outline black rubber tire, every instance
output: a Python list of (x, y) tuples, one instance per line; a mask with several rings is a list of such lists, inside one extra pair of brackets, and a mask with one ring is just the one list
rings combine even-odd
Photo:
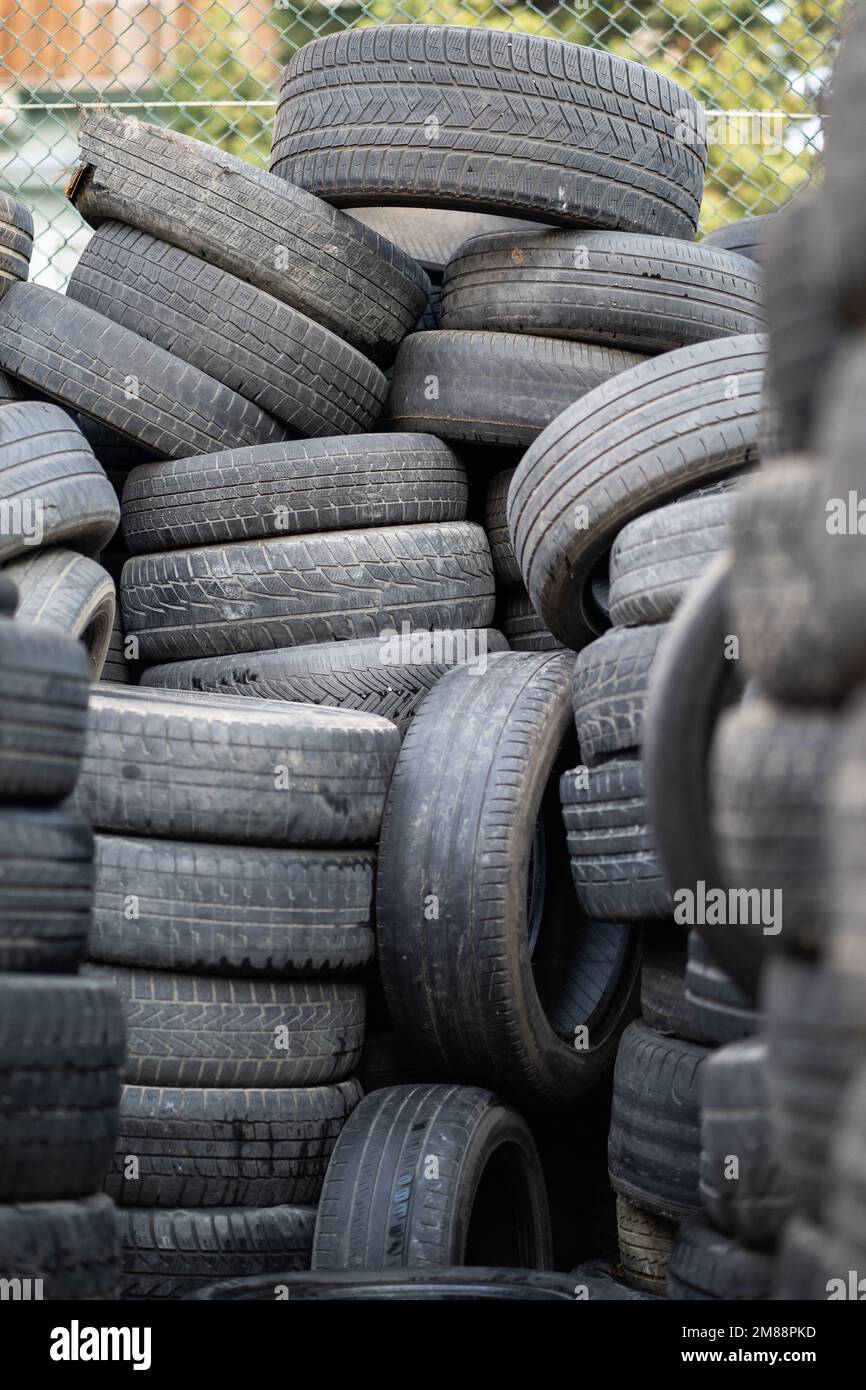
[(693, 1019), (693, 1034), (700, 1041), (716, 1045), (728, 1043), (751, 1037), (760, 1030), (763, 1020), (742, 991), (718, 964), (702, 937), (695, 931), (690, 931), (686, 977), (686, 1002)]
[(113, 1151), (117, 1125), (116, 1113), (124, 1051), (124, 1030), (120, 999), (105, 982), (73, 977), (7, 974), (0, 977), (0, 1118), (4, 1138), (0, 1158), (0, 1203), (82, 1197), (97, 1190)]
[[(338, 204), (385, 203), (435, 205), (526, 216), (563, 224), (613, 227), (690, 239), (695, 235), (706, 157), (697, 105), (682, 87), (640, 65), (594, 50), (544, 38), (481, 28), (403, 24), (331, 35), (303, 45), (286, 67), (277, 106), (271, 162), (273, 172)], [(435, 138), (428, 134), (430, 114), (435, 113)]]
[(699, 1211), (700, 1107), (700, 1075), (703, 1064), (710, 1055), (709, 1049), (687, 1041), (659, 1035), (639, 1021), (631, 1024), (623, 1035), (616, 1061), (608, 1152), (610, 1180), (616, 1192), (634, 1204), (668, 1220), (678, 1221)]
[(714, 1230), (700, 1220), (684, 1222), (673, 1241), (667, 1298), (678, 1301), (711, 1300), (757, 1302), (771, 1300), (773, 1290), (775, 1263), (771, 1254), (748, 1249)]
[(769, 1078), (775, 1149), (782, 1172), (784, 1185), (807, 1214), (818, 1216), (830, 1186), (829, 1151), (847, 1086), (861, 1068), (866, 1049), (866, 984), (862, 976), (846, 976), (829, 968), (779, 956), (770, 961), (763, 976), (763, 993), (769, 1061)]
[(147, 686), (318, 704), (375, 714), (391, 720), (404, 736), (420, 702), (446, 671), (464, 660), (475, 670), (483, 668), (490, 653), (509, 649), (505, 638), (495, 630), (482, 628), (400, 636), (318, 643), (264, 652), (168, 663), (144, 671), (141, 684)]
[(369, 527), (460, 521), (466, 516), (468, 489), (464, 467), (445, 442), (425, 434), (373, 434), (267, 446), (150, 465), (133, 470), (125, 484), (123, 500), (123, 537), (132, 554), (240, 540)]
[(733, 497), (729, 491), (695, 498), (687, 498), (644, 515), (629, 523), (617, 536), (611, 548), (609, 610), (614, 625), (635, 626), (668, 622), (711, 560), (729, 546)]
[(398, 731), (386, 721), (357, 713), (220, 696), (209, 697), (150, 690), (128, 691), (100, 685), (92, 690), (86, 751), (75, 794), (76, 804), (90, 823), (102, 830), (230, 844), (288, 845), (369, 844), (377, 837), (387, 786), (400, 743)]
[[(649, 812), (666, 881), (672, 892), (685, 888), (695, 891), (701, 882), (711, 887), (723, 883), (710, 822), (709, 757), (714, 731), (721, 712), (739, 697), (739, 662), (725, 659), (729, 628), (725, 603), (731, 564), (725, 555), (710, 564), (673, 620), (653, 678), (646, 712), (644, 758)], [(698, 928), (715, 956), (750, 999), (754, 997), (764, 954), (750, 932), (735, 925), (716, 926), (706, 923)]]
[(586, 765), (593, 766), (608, 758), (639, 750), (643, 743), (644, 717), (652, 669), (666, 631), (662, 625), (648, 625), (639, 627), (611, 629), (580, 652), (575, 663), (572, 687), (572, 700), (580, 754)]
[(672, 903), (659, 860), (645, 794), (643, 768), (639, 759), (615, 758), (588, 769), (584, 766), (565, 773), (560, 780), (560, 795), (573, 881), (579, 905), (589, 917), (611, 922), (653, 921), (671, 917)]
[(319, 1086), (342, 1081), (354, 1071), (363, 1040), (364, 1016), (364, 986), (350, 979), (275, 980), (230, 978), (90, 964), (85, 967), (86, 976), (110, 986), (120, 994), (127, 1025), (127, 1056), (124, 1076), (128, 1084), (148, 1086), (254, 1088)]
[(675, 1223), (638, 1207), (619, 1196), (616, 1202), (619, 1261), (622, 1266), (625, 1282), (631, 1287), (658, 1297), (665, 1297), (672, 1245), (676, 1231)]
[(311, 1266), (314, 1270), (415, 1268), (491, 1264), (501, 1268), (544, 1269), (552, 1264), (550, 1217), (541, 1162), (526, 1121), (489, 1091), (452, 1085), (397, 1086), (368, 1096), (357, 1106), (341, 1131), (326, 1175), (319, 1206)]
[(371, 206), (347, 208), (350, 216), (372, 229), (399, 247), (421, 264), (437, 287), (450, 260), (469, 238), (506, 231), (517, 232), (543, 230), (543, 224), (509, 217), (434, 207)]
[(89, 681), (87, 656), (81, 644), (66, 635), (41, 628), (19, 627), (17, 623), (0, 621), (0, 802), (57, 802), (71, 793), (77, 777), (85, 743)]
[(20, 807), (0, 807), (0, 972), (74, 974), (84, 956), (90, 927), (93, 889), (93, 838), (89, 825), (63, 808), (41, 809)]
[(531, 1104), (565, 1104), (598, 1082), (611, 1070), (621, 1030), (635, 1011), (638, 962), (637, 943), (626, 928), (587, 921), (576, 910), (558, 804), (557, 775), (575, 756), (570, 704), (570, 656), (505, 653), (491, 656), (484, 674), (460, 667), (446, 674), (422, 704), (406, 736), (389, 791), (380, 841), (376, 892), (379, 960), (389, 1011), (396, 1028), (431, 1075), (488, 1086)]
[[(765, 693), (786, 703), (811, 705), (835, 702), (858, 681), (863, 660), (857, 632), (863, 625), (853, 592), (862, 588), (850, 563), (861, 553), (847, 551), (848, 537), (827, 534), (825, 500), (835, 492), (825, 470), (802, 458), (786, 458), (774, 463), (750, 480), (737, 499), (732, 520), (733, 563), (729, 599), (731, 628), (739, 637), (742, 662), (749, 675), (756, 677)], [(836, 572), (836, 582), (821, 566), (822, 552)], [(811, 543), (816, 532), (822, 532), (825, 545)]]
[(384, 375), (370, 360), (314, 321), (269, 294), (175, 246), (117, 222), (105, 222), (88, 243), (68, 282), (65, 294), (169, 352), (253, 403), (303, 437), (346, 434), (370, 428), (380, 413), (388, 389)]
[(14, 283), (28, 279), (34, 232), (32, 214), (25, 205), (9, 194), (2, 192), (0, 196), (0, 298)]
[(123, 1087), (119, 1108), (119, 1129), (112, 1164), (104, 1181), (105, 1191), (122, 1207), (263, 1207), (317, 1202), (336, 1137), (363, 1093), (357, 1081), (351, 1080), (332, 1086), (271, 1090), (238, 1090)]
[(401, 631), (403, 622), (420, 629), (485, 627), (491, 624), (495, 608), (492, 563), (484, 530), (468, 521), (347, 531), (235, 543), (133, 557), (125, 564), (122, 579), (123, 618), (126, 632), (138, 638), (141, 657), (147, 661), (222, 655), (327, 641), (374, 637), (385, 631)]
[(656, 1033), (666, 1034), (696, 1042), (701, 1040), (697, 1034), (695, 1021), (685, 996), (689, 933), (680, 926), (664, 923), (651, 924), (643, 933), (640, 1004), (643, 1021)]
[[(565, 1301), (575, 1301), (575, 1282), (570, 1275), (548, 1272), (491, 1268), (426, 1269), (393, 1269), (373, 1273), (337, 1271), (288, 1274), (280, 1278), (281, 1297), (292, 1301), (434, 1301), (438, 1302), (475, 1301)], [(260, 1278), (224, 1280), (193, 1295), (189, 1299), (225, 1301), (274, 1301), (274, 1278)]]
[(117, 601), (107, 652), (100, 677), (102, 681), (126, 685), (137, 685), (139, 664), (126, 654), (128, 649), (126, 639), (122, 630), (120, 605)]
[(96, 1195), (73, 1201), (39, 1202), (0, 1206), (0, 1248), (4, 1269), (21, 1280), (42, 1281), (41, 1297), (46, 1301), (68, 1302), (116, 1300), (119, 1293), (120, 1263), (120, 1237), (114, 1205), (106, 1196)]
[(453, 441), (501, 446), (526, 447), (568, 406), (614, 376), (642, 363), (642, 356), (606, 346), (503, 333), (438, 331), (413, 334), (403, 342), (395, 362), (385, 416), (394, 430), (430, 432)]
[(374, 862), (373, 852), (269, 849), (97, 835), (95, 849), (95, 891), (90, 956), (94, 960), (123, 965), (206, 973), (272, 977), (356, 973), (371, 962), (375, 950), (371, 924)]
[(593, 606), (589, 585), (590, 572), (624, 526), (638, 516), (706, 482), (725, 477), (757, 462), (760, 394), (765, 352), (761, 336), (744, 335), (686, 347), (650, 360), (620, 374), (563, 411), (527, 451), (519, 465), (509, 493), (508, 524), (525, 584), (539, 614), (558, 639), (576, 647), (606, 624)]
[(704, 1212), (715, 1229), (752, 1247), (774, 1247), (792, 1210), (792, 1201), (785, 1191), (774, 1150), (771, 1124), (767, 1044), (763, 1039), (751, 1038), (723, 1046), (715, 1051), (702, 1068), (700, 1190)]
[(817, 421), (824, 409), (843, 330), (836, 314), (827, 248), (832, 242), (834, 228), (825, 190), (814, 188), (798, 195), (776, 215), (769, 219), (763, 263), (766, 289), (766, 313), (769, 337), (765, 391), (767, 411), (774, 413), (777, 436), (775, 453), (789, 454), (806, 450), (814, 445)]
[(723, 882), (730, 889), (767, 894), (776, 920), (770, 925), (754, 921), (750, 928), (763, 949), (815, 950), (826, 944), (826, 912), (833, 885), (832, 846), (826, 830), (833, 771), (837, 764), (839, 724), (832, 710), (786, 706), (758, 698), (726, 712), (718, 724), (711, 756), (713, 823)]
[(522, 589), (508, 590), (500, 599), (497, 611), (497, 621), (512, 650), (524, 652), (545, 652), (566, 650), (563, 646), (544, 625), (535, 610), (527, 593)]
[(67, 407), (84, 413), (164, 458), (274, 442), (286, 438), (287, 428), (253, 404), (189, 364), (70, 298), (39, 285), (16, 285), (0, 302), (0, 366)]
[(522, 587), (522, 578), (510, 538), (507, 521), (507, 494), (515, 470), (507, 469), (494, 475), (487, 485), (484, 503), (484, 527), (489, 541), (495, 577), (499, 585)]
[(701, 239), (700, 245), (722, 249), (765, 265), (766, 259), (762, 250), (764, 241), (777, 220), (778, 214), (774, 213), (746, 216), (712, 231)]
[(430, 289), (426, 275), (410, 257), (382, 237), (308, 193), (212, 145), (127, 117), (118, 119), (104, 110), (89, 110), (78, 131), (83, 162), (68, 185), (67, 196), (93, 227), (109, 219), (137, 227), (253, 284), (315, 320), (375, 360), (388, 360), (421, 314)]
[(80, 640), (87, 652), (92, 681), (100, 679), (109, 647), (117, 603), (114, 581), (105, 569), (95, 561), (74, 551), (57, 547), (21, 555), (5, 568), (8, 576), (16, 586), (18, 597), (16, 623), (52, 628)]
[(602, 343), (643, 353), (664, 352), (709, 339), (759, 331), (763, 324), (761, 277), (756, 266), (736, 255), (672, 238), (642, 237), (624, 232), (536, 231), (478, 236), (460, 249), (447, 268), (443, 284), (441, 326), (450, 330), (480, 329)]
[(97, 550), (109, 541), (119, 525), (120, 513), (116, 495), (92, 451), (65, 411), (47, 402), (10, 402), (0, 406), (0, 490), (7, 502), (20, 505), (22, 525), (15, 531), (0, 532), (0, 564), (28, 551), (35, 541), (40, 545), (71, 544), (85, 551)]
[(180, 1300), (226, 1276), (269, 1274), (273, 1295), (283, 1273), (309, 1269), (316, 1207), (307, 1205), (284, 1205), (266, 1208), (228, 1208), (117, 1209), (122, 1245), (121, 1298), (126, 1301)]

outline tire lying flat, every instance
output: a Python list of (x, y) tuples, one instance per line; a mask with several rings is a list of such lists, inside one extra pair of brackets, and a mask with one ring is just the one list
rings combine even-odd
[(63, 633), (28, 627), (0, 620), (0, 801), (58, 802), (70, 794), (75, 784), (84, 750), (89, 686), (88, 660), (83, 645)]
[(476, 237), (462, 247), (446, 268), (442, 295), (441, 326), (447, 330), (482, 329), (508, 333), (544, 335), (612, 345), (644, 353), (664, 352), (708, 339), (759, 331), (763, 323), (760, 274), (753, 264), (722, 251), (669, 238), (641, 237), (622, 232), (508, 232)]
[(15, 972), (74, 974), (84, 955), (90, 929), (93, 892), (93, 837), (89, 825), (65, 808), (1, 807), (0, 812), (0, 973)]
[(371, 716), (310, 706), (146, 690), (133, 692), (101, 685), (92, 691), (85, 755), (74, 799), (87, 820), (99, 829), (126, 834), (269, 846), (373, 843), (377, 837), (386, 790), (400, 742), (397, 730), (387, 721)]
[(138, 467), (129, 474), (123, 493), (123, 535), (132, 554), (231, 541), (358, 528), (460, 521), (466, 516), (467, 485), (464, 467), (446, 443), (430, 435), (394, 433), (339, 437), (230, 451)]
[(482, 529), (468, 521), (333, 532), (237, 543), (134, 557), (124, 566), (121, 585), (125, 630), (138, 638), (141, 658), (150, 661), (213, 656), (321, 642), (373, 637), (385, 631), (401, 631), (404, 623), (419, 629), (487, 627), (494, 614), (494, 578), (487, 539)]
[(570, 223), (694, 238), (707, 154), (698, 121), (698, 106), (680, 86), (638, 65), (601, 52), (538, 37), (489, 30), (409, 24), (332, 35), (303, 45), (286, 68), (278, 101), (271, 160), (273, 172), (338, 204), (383, 203), (438, 205)]

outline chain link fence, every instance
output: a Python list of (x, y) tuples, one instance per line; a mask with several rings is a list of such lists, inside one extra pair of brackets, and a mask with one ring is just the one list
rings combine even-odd
[(324, 0), (238, 0), (233, 5), (204, 0), (0, 0), (0, 183), (33, 207), (37, 238), (31, 276), (50, 287), (62, 288), (88, 235), (77, 213), (64, 201), (63, 188), (76, 159), (77, 107), (98, 102), (207, 140), (266, 167), (278, 73), (293, 51), (316, 36), (358, 26), (405, 21), (489, 26), (543, 35), (601, 48), (648, 65), (680, 82), (707, 108), (710, 160), (702, 219), (704, 232), (745, 214), (773, 211), (813, 174), (821, 141), (821, 101), (846, 0), (576, 0)]

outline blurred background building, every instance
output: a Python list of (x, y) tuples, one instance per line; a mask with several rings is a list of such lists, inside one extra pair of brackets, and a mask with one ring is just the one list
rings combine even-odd
[(703, 228), (779, 207), (796, 187), (810, 178), (821, 137), (821, 94), (845, 6), (842, 0), (581, 0), (289, 0), (241, 0), (229, 5), (207, 0), (0, 0), (0, 183), (34, 208), (37, 236), (32, 277), (53, 287), (62, 287), (87, 235), (77, 214), (64, 203), (63, 188), (76, 159), (77, 107), (98, 101), (216, 143), (266, 166), (277, 76), (292, 51), (315, 36), (354, 26), (405, 21), (489, 25), (591, 44), (651, 65), (684, 84), (716, 116), (711, 122), (710, 164)]

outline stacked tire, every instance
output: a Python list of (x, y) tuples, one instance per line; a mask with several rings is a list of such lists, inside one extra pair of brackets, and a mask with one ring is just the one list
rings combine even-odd
[(99, 1190), (115, 1139), (124, 1039), (121, 1003), (109, 983), (82, 978), (77, 972), (87, 944), (93, 897), (93, 839), (87, 823), (68, 803), (82, 761), (88, 694), (88, 661), (82, 644), (62, 634), (15, 623), (15, 587), (0, 575), (0, 1043), (0, 1259), (11, 1298), (61, 1300), (116, 1298), (119, 1278), (119, 1243), (114, 1203)]
[(122, 1216), (124, 1297), (139, 1299), (171, 1298), (219, 1278), (309, 1267), (316, 1207), (329, 1154), (361, 1091), (354, 1075), (364, 1038), (364, 970), (374, 954), (371, 924), (375, 840), (400, 734), (383, 718), (288, 703), (102, 687), (94, 688), (77, 806), (96, 828), (94, 929), (87, 975), (122, 995), (128, 1030), (128, 1057), (120, 1108), (120, 1130), (105, 1185)]

